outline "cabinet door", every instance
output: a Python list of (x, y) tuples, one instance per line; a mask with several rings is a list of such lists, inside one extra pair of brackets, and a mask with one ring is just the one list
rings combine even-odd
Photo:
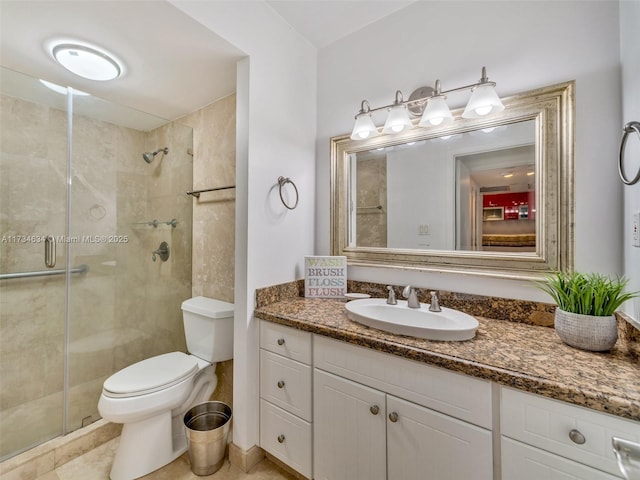
[(387, 395), (387, 440), (388, 478), (395, 480), (449, 480), (458, 479), (491, 480), (493, 476), (492, 439), (490, 431), (433, 411), (398, 398)]
[(339, 377), (314, 369), (314, 479), (319, 480), (386, 480), (385, 429), (385, 394), (378, 391)]
[(601, 471), (583, 465), (567, 459), (521, 443), (507, 438), (503, 436), (502, 441), (502, 480), (618, 480), (618, 478)]

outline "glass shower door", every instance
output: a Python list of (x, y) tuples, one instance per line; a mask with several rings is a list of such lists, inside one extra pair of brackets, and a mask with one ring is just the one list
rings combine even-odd
[[(67, 137), (66, 95), (51, 92), (35, 79), (3, 68), (0, 73), (2, 88), (0, 111), (0, 264), (0, 376), (0, 460), (62, 434), (64, 409), (64, 351), (66, 296), (64, 241), (66, 235)], [(45, 246), (45, 238), (49, 236), (58, 243), (55, 253), (52, 241)], [(28, 92), (35, 93), (37, 100), (30, 100)], [(49, 255), (45, 260), (45, 249)]]

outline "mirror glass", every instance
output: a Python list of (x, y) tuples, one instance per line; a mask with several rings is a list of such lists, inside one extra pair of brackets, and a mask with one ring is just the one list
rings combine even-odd
[(455, 121), (447, 126), (434, 129), (415, 128), (406, 132), (357, 141), (345, 136), (332, 138), (332, 254), (346, 255), (351, 264), (397, 266), (424, 269), (448, 269), (491, 274), (529, 276), (552, 270), (567, 269), (572, 265), (572, 222), (573, 202), (572, 181), (573, 83), (569, 82), (503, 99), (506, 109), (495, 117), (469, 120), (460, 118), (461, 111), (454, 112)]

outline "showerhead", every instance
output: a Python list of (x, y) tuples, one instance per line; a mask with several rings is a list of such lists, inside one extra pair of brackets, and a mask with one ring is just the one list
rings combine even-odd
[(152, 152), (146, 152), (142, 154), (143, 158), (146, 162), (150, 164), (153, 160), (156, 155), (162, 152), (165, 156), (168, 152), (168, 147), (164, 147), (164, 148), (156, 150)]

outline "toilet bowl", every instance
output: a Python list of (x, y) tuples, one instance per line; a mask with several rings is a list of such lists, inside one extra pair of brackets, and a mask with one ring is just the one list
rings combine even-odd
[(104, 383), (98, 409), (104, 419), (124, 425), (110, 475), (111, 480), (132, 480), (145, 475), (169, 463), (186, 451), (187, 446), (182, 417), (192, 406), (209, 400), (217, 384), (215, 372), (216, 362), (231, 359), (233, 350), (233, 304), (203, 297), (195, 297), (182, 303), (182, 308), (188, 354), (181, 352), (170, 352), (135, 363), (112, 375)]

